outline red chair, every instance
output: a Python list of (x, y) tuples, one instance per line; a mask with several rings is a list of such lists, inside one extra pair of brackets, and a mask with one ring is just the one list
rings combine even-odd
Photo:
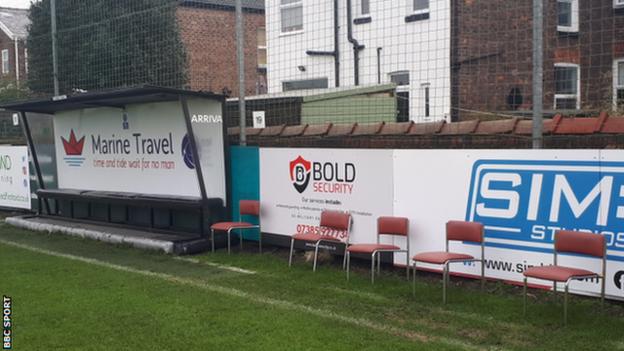
[[(481, 263), (481, 285), (483, 289), (485, 280), (484, 269), (484, 228), (483, 224), (476, 222), (454, 221), (449, 221), (446, 225), (446, 240), (444, 252), (426, 252), (415, 255), (412, 259), (414, 262), (414, 283), (413, 290), (415, 295), (417, 262), (422, 262), (432, 264), (443, 265), (443, 303), (447, 302), (447, 295), (446, 291), (449, 278), (449, 264), (454, 263), (474, 262), (476, 261)], [(473, 256), (466, 254), (449, 252), (449, 241), (458, 241), (478, 243), (481, 247), (481, 258), (474, 258)]]
[(346, 250), (349, 245), (349, 239), (352, 222), (352, 217), (348, 212), (332, 211), (326, 210), (321, 212), (320, 226), (318, 230), (292, 235), (291, 240), (289, 260), (289, 268), (292, 264), (292, 260), (295, 241), (303, 241), (307, 243), (314, 243), (315, 250), (314, 257), (313, 271), (316, 271), (318, 251), (319, 246), (322, 242), (339, 243), (343, 242), (337, 236), (333, 236), (332, 233), (338, 235), (343, 232), (346, 238), (344, 243), (345, 245), (345, 253), (343, 263), (343, 269), (346, 263)]
[[(554, 256), (554, 260), (553, 265), (546, 266), (532, 267), (524, 271), (523, 306), (524, 315), (526, 312), (527, 278), (532, 278), (551, 281), (553, 282), (553, 289), (556, 294), (557, 290), (557, 282), (565, 283), (564, 304), (564, 325), (567, 321), (567, 308), (568, 292), (570, 281), (577, 280), (596, 278), (601, 280), (601, 303), (604, 304), (606, 267), (606, 242), (604, 236), (596, 234), (561, 230), (555, 233)], [(602, 273), (600, 274), (588, 270), (558, 265), (558, 253), (569, 253), (601, 258), (602, 262)]]
[[(385, 252), (391, 252), (395, 253), (406, 252), (406, 276), (409, 280), (409, 238), (408, 231), (409, 219), (400, 217), (379, 217), (377, 221), (377, 242), (373, 244), (355, 244), (351, 245), (347, 248), (346, 257), (347, 262), (346, 266), (347, 280), (349, 279), (350, 258), (351, 253), (371, 254), (371, 283), (374, 283), (375, 271), (375, 258), (377, 255), (377, 267), (378, 275), (380, 272), (380, 253)], [(402, 249), (398, 246), (385, 244), (380, 244), (380, 235), (393, 236), (402, 236), (406, 238), (406, 249)]]
[[(216, 223), (211, 226), (211, 234), (212, 252), (215, 252), (214, 235), (216, 231), (225, 232), (227, 233), (228, 255), (231, 251), (231, 232), (235, 230), (239, 230), (240, 247), (242, 250), (243, 244), (242, 230), (255, 229), (260, 229), (260, 225), (256, 225), (247, 222), (243, 222), (243, 216), (251, 216), (256, 217), (259, 221), (260, 211), (260, 205), (259, 201), (251, 200), (240, 200), (239, 205), (239, 222), (222, 222)], [(262, 232), (259, 230), (259, 251), (262, 252)]]

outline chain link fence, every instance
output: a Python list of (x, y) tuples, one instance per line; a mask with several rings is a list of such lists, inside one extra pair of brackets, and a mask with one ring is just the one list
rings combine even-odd
[[(243, 0), (243, 27), (245, 92), (247, 124), (253, 126), (344, 123), (460, 121), (474, 119), (530, 118), (533, 110), (533, 90), (538, 82), (533, 81), (533, 0), (497, 0), (483, 1), (467, 0)], [(55, 94), (55, 55), (58, 94), (73, 94), (146, 84), (215, 92), (228, 95), (227, 126), (237, 126), (239, 105), (234, 0), (139, 0), (127, 1), (97, 0), (56, 0), (56, 43), (52, 42), (51, 0), (35, 1), (27, 12), (27, 35), (15, 44), (3, 46), (3, 75), (0, 99), (50, 97)], [(545, 117), (556, 115), (595, 116), (602, 110), (618, 115), (624, 105), (624, 0), (545, 0), (543, 14), (543, 112)], [(14, 65), (21, 74), (15, 83)]]

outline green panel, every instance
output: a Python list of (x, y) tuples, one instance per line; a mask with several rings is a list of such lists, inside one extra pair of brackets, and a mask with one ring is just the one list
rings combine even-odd
[(395, 98), (390, 96), (352, 96), (348, 97), (317, 101), (305, 102), (302, 107), (302, 124), (316, 124), (328, 122), (335, 123), (362, 123), (379, 122), (383, 121), (388, 122), (396, 122), (397, 103)]
[[(260, 193), (259, 174), (259, 147), (252, 147), (230, 146), (231, 184), (232, 218), (235, 222), (239, 220), (239, 200), (259, 200)], [(257, 230), (245, 230), (244, 235), (245, 239), (252, 240), (258, 240), (258, 234)], [(244, 221), (256, 224), (258, 223), (257, 219), (253, 217), (244, 217)]]

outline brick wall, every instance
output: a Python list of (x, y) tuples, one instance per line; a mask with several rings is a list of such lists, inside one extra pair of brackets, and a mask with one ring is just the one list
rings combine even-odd
[[(455, 119), (463, 120), (484, 116), (465, 110), (486, 111), (508, 111), (515, 109), (508, 104), (508, 97), (515, 87), (523, 98), (516, 110), (532, 110), (532, 1), (492, 0), (488, 1), (458, 0), (453, 6), (452, 25), (455, 36), (452, 47), (453, 85), (454, 92), (452, 104)], [(579, 1), (579, 32), (570, 34), (557, 32), (557, 1), (546, 1), (544, 19), (544, 109), (553, 110), (554, 92), (554, 66), (555, 62), (578, 63), (581, 67), (581, 110), (605, 110), (610, 108), (612, 100), (613, 59), (624, 57), (624, 12), (613, 8), (613, 0)]]
[[(4, 32), (0, 30), (0, 52), (5, 49), (9, 49), (9, 58), (10, 72), (7, 76), (0, 73), (0, 81), (4, 82), (9, 81), (14, 82), (16, 77), (15, 74), (15, 42), (7, 36)], [(25, 70), (24, 49), (25, 51), (24, 41), (18, 41), (19, 63), (20, 80), (20, 84), (24, 85), (27, 77)]]
[[(189, 83), (191, 89), (210, 91), (221, 93), (224, 89), (231, 92), (231, 96), (238, 96), (238, 78), (236, 54), (235, 19), (235, 12), (227, 9), (192, 7), (179, 6), (177, 12), (178, 23), (182, 39), (186, 47), (188, 63)], [(266, 85), (266, 75), (257, 71), (257, 29), (264, 26), (264, 14), (258, 13), (244, 12), (244, 28), (245, 42), (244, 46), (245, 62), (245, 90), (247, 95), (255, 95), (257, 83)]]

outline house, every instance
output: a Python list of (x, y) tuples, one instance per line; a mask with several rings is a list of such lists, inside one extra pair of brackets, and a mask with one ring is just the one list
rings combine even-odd
[(4, 7), (0, 7), (0, 85), (15, 83), (17, 87), (26, 80), (28, 71), (26, 42), (27, 32), (27, 28), (30, 22), (28, 16), (28, 10)]
[[(181, 39), (185, 46), (187, 57), (187, 69), (189, 80), (188, 84), (190, 89), (218, 92), (234, 96), (238, 96), (238, 74), (236, 48), (236, 27), (235, 0), (184, 0), (179, 3), (176, 14)], [(266, 51), (264, 5), (264, 0), (243, 0), (245, 70), (245, 95), (266, 94)]]
[[(453, 39), (452, 48), (452, 94), (454, 117), (464, 119), (481, 111), (501, 111), (520, 114), (532, 111), (532, 1), (512, 1), (502, 0), (480, 1), (461, 0), (453, 1), (452, 16)], [(549, 115), (558, 112), (573, 114), (579, 111), (622, 110), (624, 106), (624, 0), (558, 0), (544, 2), (544, 109)]]
[[(415, 122), (446, 121), (478, 118), (490, 113), (530, 114), (532, 107), (532, 2), (507, 0), (478, 1), (472, 0), (400, 0), (391, 2), (380, 0), (322, 0), (311, 2), (300, 0), (266, 0), (268, 59), (268, 92), (274, 93), (296, 89), (313, 89), (366, 84), (394, 83), (398, 85), (398, 120), (403, 120), (406, 114)], [(624, 106), (624, 0), (558, 0), (544, 2), (544, 108), (549, 115), (561, 110), (568, 114), (583, 110), (604, 110)]]
[(451, 16), (449, 1), (405, 0), (391, 2), (378, 0), (323, 0), (313, 1), (291, 0), (266, 0), (268, 59), (268, 92), (274, 93), (296, 89), (311, 89), (393, 83), (397, 85), (399, 121), (407, 114), (411, 120), (422, 122), (441, 120), (450, 120), (451, 110), (450, 86), (451, 78), (450, 46)]

